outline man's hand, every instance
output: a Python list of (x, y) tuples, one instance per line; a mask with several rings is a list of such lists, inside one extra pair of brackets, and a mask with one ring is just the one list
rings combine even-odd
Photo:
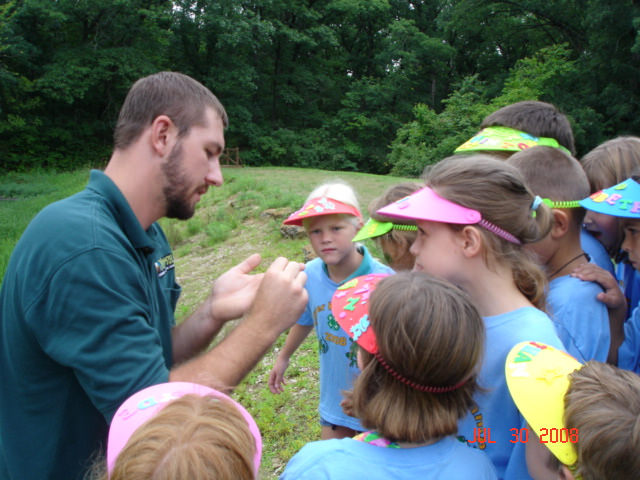
[[(277, 258), (263, 275), (248, 275), (260, 261), (259, 255), (253, 255), (218, 278), (211, 296), (212, 303), (208, 308), (217, 315), (215, 324), (222, 318), (229, 319), (242, 315), (251, 304), (244, 319), (219, 343), (211, 350), (173, 368), (169, 376), (170, 381), (191, 381), (228, 391), (240, 382), (245, 375), (252, 369), (281, 333), (295, 323), (307, 304), (308, 294), (304, 287), (306, 280), (303, 263), (290, 262), (285, 258)], [(191, 352), (210, 342), (213, 334), (204, 335), (201, 330), (193, 329), (187, 334), (180, 335), (182, 344), (189, 346)], [(182, 323), (173, 330), (187, 330)], [(176, 337), (174, 333), (174, 357), (176, 350)], [(183, 354), (182, 360), (187, 360), (188, 356)], [(182, 351), (190, 351), (185, 347)]]
[(249, 274), (261, 263), (261, 257), (257, 253), (252, 255), (239, 264), (233, 267), (224, 273), (214, 282), (210, 298), (211, 316), (221, 323), (243, 316), (247, 311), (253, 302), (257, 291), (263, 278), (264, 274)]
[(265, 273), (245, 321), (249, 321), (256, 326), (259, 331), (273, 334), (272, 340), (274, 341), (280, 333), (293, 325), (303, 312), (308, 300), (308, 294), (304, 287), (307, 277), (304, 271), (304, 264), (290, 261), (280, 256), (271, 265)]

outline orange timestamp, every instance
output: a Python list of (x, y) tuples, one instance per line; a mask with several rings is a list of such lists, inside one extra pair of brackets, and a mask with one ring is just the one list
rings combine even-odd
[[(579, 433), (578, 428), (540, 428), (539, 442), (544, 444), (551, 443), (577, 443), (579, 440)], [(509, 430), (511, 434), (510, 443), (527, 443), (529, 439), (529, 429), (525, 427), (526, 428), (512, 428)]]

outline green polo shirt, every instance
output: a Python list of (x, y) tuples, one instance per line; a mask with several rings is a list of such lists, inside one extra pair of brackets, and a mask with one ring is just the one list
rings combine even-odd
[(37, 215), (26, 229), (12, 254), (0, 293), (0, 478), (17, 480), (81, 478), (93, 454), (104, 445), (109, 422), (119, 405), (131, 394), (149, 385), (167, 381), (172, 360), (171, 331), (174, 324), (174, 310), (181, 290), (175, 281), (171, 250), (160, 227), (156, 224), (144, 231), (122, 193), (104, 173), (92, 170), (89, 183), (84, 191), (48, 206)]

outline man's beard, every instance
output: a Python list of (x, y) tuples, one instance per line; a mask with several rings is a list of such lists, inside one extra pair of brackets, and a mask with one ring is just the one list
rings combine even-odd
[(189, 200), (189, 188), (183, 166), (183, 154), (181, 141), (178, 141), (170, 153), (166, 163), (162, 166), (162, 170), (165, 177), (165, 185), (163, 190), (166, 206), (166, 217), (184, 220), (191, 218), (194, 214), (195, 210), (195, 205), (192, 206)]

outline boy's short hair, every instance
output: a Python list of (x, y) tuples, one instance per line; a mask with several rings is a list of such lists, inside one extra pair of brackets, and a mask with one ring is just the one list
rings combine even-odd
[[(547, 198), (554, 202), (567, 201), (579, 201), (590, 195), (588, 179), (579, 162), (574, 158), (555, 148), (543, 146), (536, 146), (516, 153), (506, 161), (518, 168), (524, 177), (527, 185), (533, 193), (543, 198)], [(585, 209), (581, 207), (574, 207), (570, 209), (576, 228), (580, 228), (585, 215)]]
[(565, 422), (567, 429), (576, 428), (580, 437), (577, 442), (578, 472), (584, 480), (596, 480), (626, 478), (636, 478), (640, 469), (640, 394), (640, 377), (633, 372), (625, 370), (600, 362), (590, 361), (570, 375), (570, 385), (565, 397)]
[(580, 162), (588, 178), (590, 186), (590, 194), (617, 184), (632, 176), (640, 167), (640, 137), (622, 136), (607, 141), (597, 146), (582, 157)]
[(572, 155), (576, 154), (573, 132), (568, 118), (553, 105), (549, 103), (538, 101), (522, 101), (505, 106), (485, 117), (481, 124), (481, 128), (492, 126), (503, 126), (513, 128), (540, 137), (548, 137), (556, 139), (559, 143), (570, 151)]
[(186, 75), (176, 72), (160, 72), (140, 79), (134, 83), (127, 95), (121, 108), (114, 132), (114, 145), (116, 149), (124, 150), (135, 142), (146, 128), (160, 115), (167, 115), (177, 127), (179, 137), (185, 136), (193, 125), (205, 125), (205, 107), (212, 108), (219, 116), (224, 126), (228, 127), (228, 118), (224, 108), (218, 99), (210, 90), (194, 79)]

